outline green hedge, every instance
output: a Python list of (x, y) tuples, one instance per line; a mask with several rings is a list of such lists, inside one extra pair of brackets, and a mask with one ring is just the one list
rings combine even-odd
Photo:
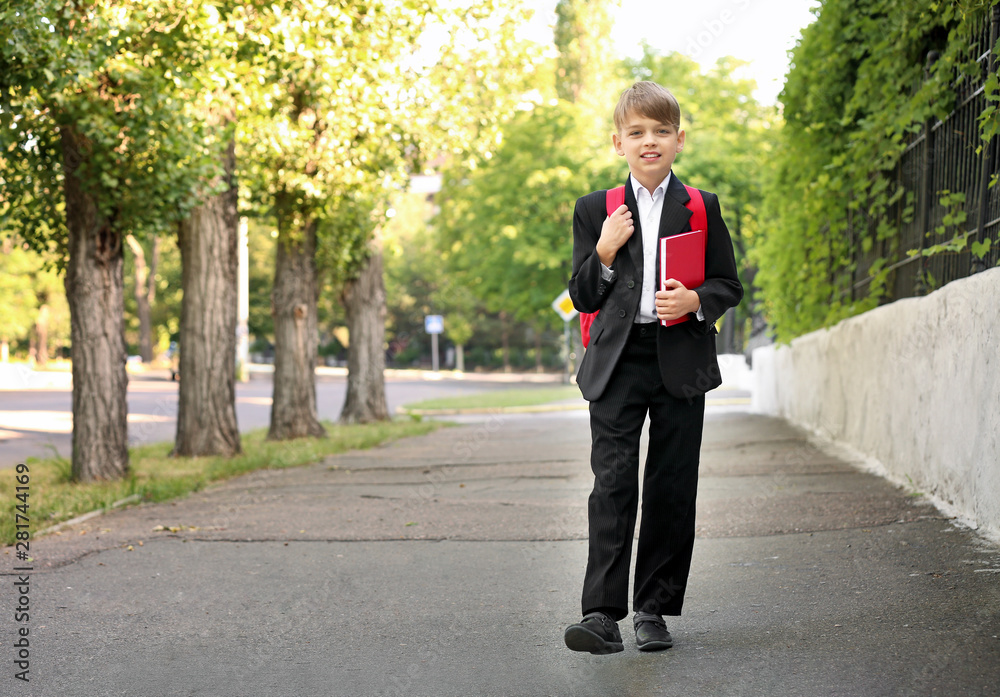
[[(913, 193), (898, 187), (896, 169), (909, 140), (929, 118), (944, 118), (954, 106), (954, 81), (961, 76), (978, 72), (969, 44), (975, 27), (981, 25), (996, 0), (964, 3), (923, 0), (826, 0), (792, 52), (792, 64), (781, 98), (785, 120), (767, 184), (766, 231), (753, 253), (760, 269), (755, 282), (764, 301), (769, 322), (779, 340), (785, 341), (875, 306), (885, 296), (891, 258), (876, 260), (870, 272), (875, 277), (864, 297), (853, 299), (844, 289), (853, 269), (847, 217), (865, 215), (876, 222), (861, 229), (855, 244), (866, 250), (881, 248), (875, 244), (886, 239), (893, 259), (907, 253), (891, 243), (901, 220), (913, 215)], [(998, 100), (996, 74), (986, 80), (987, 107), (978, 120), (983, 138), (998, 132), (994, 109)], [(925, 77), (926, 56), (932, 49), (941, 55)]]

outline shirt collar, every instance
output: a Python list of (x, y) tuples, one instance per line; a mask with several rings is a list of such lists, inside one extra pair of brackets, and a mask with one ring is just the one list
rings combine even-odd
[[(651, 193), (650, 191), (651, 198), (655, 197), (656, 192), (662, 189), (664, 194), (672, 175), (672, 169), (660, 184)], [(639, 192), (645, 188), (630, 174), (630, 181), (637, 201), (639, 197)]]

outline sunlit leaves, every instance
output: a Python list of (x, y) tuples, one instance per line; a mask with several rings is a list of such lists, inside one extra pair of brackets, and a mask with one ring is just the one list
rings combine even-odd
[[(511, 110), (532, 55), (513, 37), (522, 17), (511, 0), (478, 0), (468, 3), (399, 1), (380, 3), (299, 0), (260, 8), (246, 25), (247, 57), (254, 74), (247, 82), (248, 98), (240, 108), (241, 154), (247, 173), (246, 203), (263, 214), (308, 216), (319, 221), (321, 257), (333, 266), (327, 270), (341, 277), (361, 261), (368, 237), (392, 193), (405, 185), (406, 179), (446, 153), (467, 153), (495, 134), (495, 124)], [(294, 234), (294, 225), (281, 225), (282, 234)], [(342, 217), (348, 209), (347, 220), (360, 225), (347, 229)], [(360, 201), (370, 206), (366, 215), (359, 215)], [(279, 204), (295, 210), (279, 210)]]
[(492, 312), (505, 312), (516, 319), (543, 326), (558, 319), (548, 306), (568, 282), (572, 255), (572, 213), (576, 199), (594, 188), (595, 168), (605, 162), (595, 155), (600, 144), (588, 142), (575, 108), (566, 102), (518, 114), (504, 129), (504, 138), (494, 157), (473, 171), (460, 166), (449, 173), (441, 197), (441, 213), (438, 219), (439, 247), (446, 269)]
[[(7, 154), (0, 163), (0, 176), (5, 177), (0, 233), (21, 233), (35, 247), (42, 248), (65, 237), (61, 190), (65, 164), (72, 167), (105, 216), (120, 230), (142, 231), (167, 229), (209, 191), (217, 174), (218, 129), (205, 127), (204, 106), (219, 97), (212, 93), (226, 83), (224, 71), (215, 69), (233, 48), (233, 37), (214, 7), (203, 2), (105, 2), (84, 9), (47, 0), (9, 3), (2, 19), (9, 40), (0, 45), (0, 149)], [(70, 126), (79, 135), (80, 151), (65, 152), (59, 131)]]

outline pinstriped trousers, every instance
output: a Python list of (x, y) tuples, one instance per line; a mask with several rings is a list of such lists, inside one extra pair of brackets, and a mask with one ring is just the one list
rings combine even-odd
[(681, 400), (666, 393), (657, 362), (656, 324), (634, 324), (622, 356), (601, 399), (590, 403), (592, 445), (591, 464), (595, 479), (588, 505), (589, 527), (589, 553), (582, 598), (583, 613), (601, 609), (618, 621), (628, 615), (628, 581), (639, 494), (639, 457), (641, 431), (648, 412), (650, 420), (649, 444), (643, 475), (641, 524), (639, 529), (632, 609), (663, 615), (680, 615), (690, 567), (695, 535), (695, 510), (705, 402), (704, 396)]

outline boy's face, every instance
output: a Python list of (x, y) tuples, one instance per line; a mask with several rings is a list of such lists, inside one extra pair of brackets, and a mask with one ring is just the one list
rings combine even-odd
[(685, 133), (672, 125), (659, 122), (654, 119), (631, 112), (627, 116), (622, 129), (613, 136), (613, 143), (618, 155), (625, 157), (632, 174), (641, 185), (651, 191), (660, 184), (670, 171), (675, 157), (683, 149)]

